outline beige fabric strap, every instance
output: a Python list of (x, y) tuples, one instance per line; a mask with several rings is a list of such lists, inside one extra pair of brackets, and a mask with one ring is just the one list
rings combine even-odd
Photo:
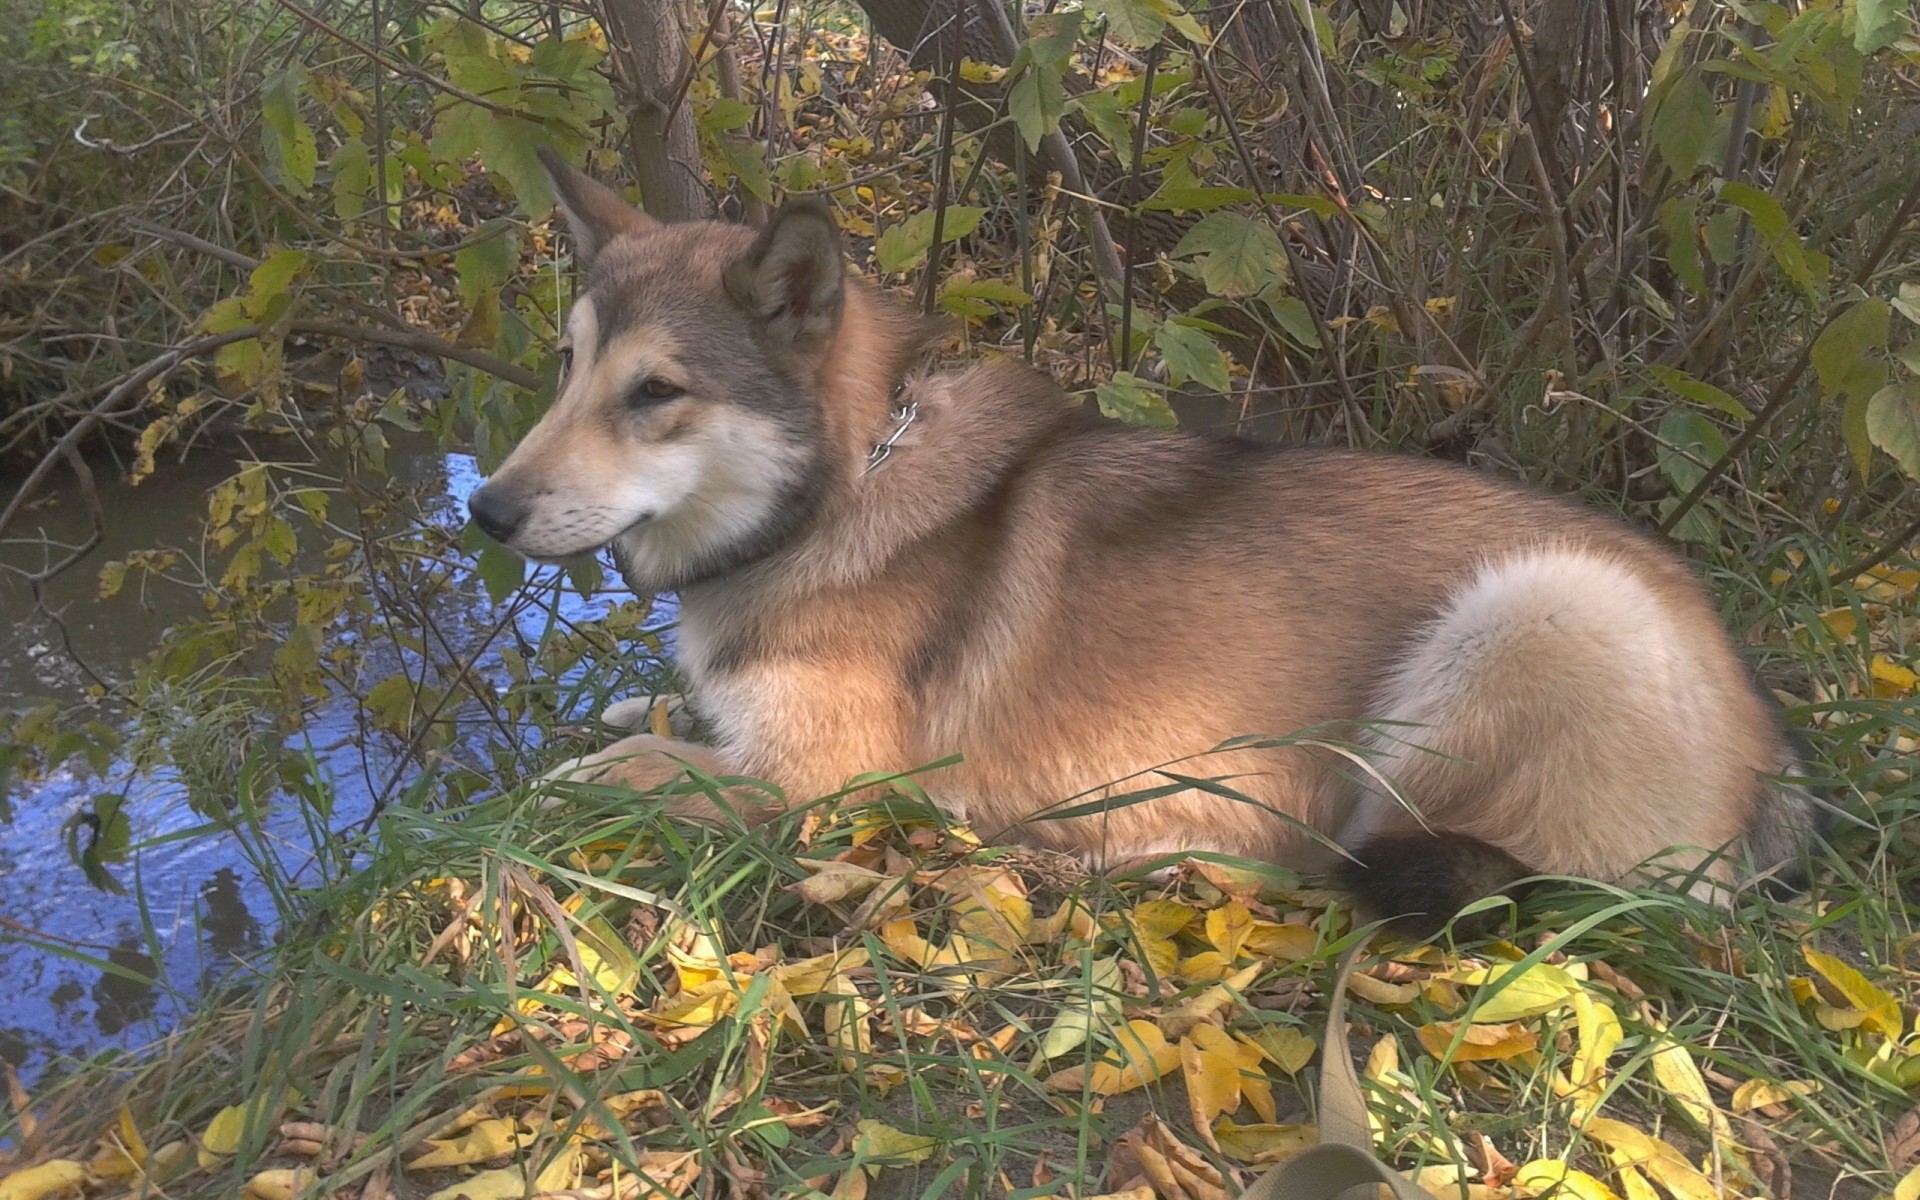
[(1256, 1180), (1241, 1195), (1241, 1200), (1335, 1200), (1354, 1190), (1354, 1200), (1375, 1195), (1379, 1185), (1386, 1185), (1396, 1200), (1431, 1200), (1427, 1193), (1379, 1160), (1373, 1153), (1364, 1093), (1353, 1065), (1345, 1024), (1347, 982), (1368, 939), (1362, 939), (1347, 950), (1340, 962), (1334, 984), (1323, 1045), (1318, 1119), (1319, 1143), (1285, 1160)]

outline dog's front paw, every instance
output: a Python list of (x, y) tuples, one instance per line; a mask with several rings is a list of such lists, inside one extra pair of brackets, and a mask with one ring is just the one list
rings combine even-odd
[(669, 734), (677, 739), (690, 736), (694, 721), (685, 697), (677, 693), (655, 694), (644, 693), (612, 703), (604, 710), (600, 719), (603, 724), (636, 733), (661, 733), (654, 716), (655, 710), (664, 703), (664, 723)]

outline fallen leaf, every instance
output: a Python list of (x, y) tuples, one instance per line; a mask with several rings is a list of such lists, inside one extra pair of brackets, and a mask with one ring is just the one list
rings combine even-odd
[(1393, 984), (1386, 982), (1366, 972), (1357, 972), (1348, 977), (1347, 988), (1352, 994), (1372, 1004), (1383, 1006), (1398, 1006), (1410, 1003), (1421, 994), (1422, 984), (1415, 982)]
[(1160, 1028), (1171, 1038), (1182, 1037), (1197, 1024), (1211, 1021), (1237, 1000), (1239, 996), (1266, 968), (1266, 963), (1257, 961), (1199, 993), (1163, 1015), (1159, 1021)]
[(421, 1143), (423, 1150), (406, 1164), (409, 1170), (422, 1170), (472, 1164), (507, 1158), (530, 1143), (536, 1135), (521, 1128), (514, 1117), (498, 1117), (477, 1122), (453, 1137), (442, 1139), (428, 1139)]
[(858, 1161), (869, 1165), (892, 1166), (909, 1165), (925, 1161), (933, 1156), (939, 1145), (939, 1138), (907, 1133), (876, 1119), (863, 1119), (858, 1122), (851, 1148)]
[(1808, 963), (1857, 1010), (1862, 1014), (1862, 1021), (1891, 1040), (1899, 1040), (1903, 1031), (1903, 1022), (1899, 1001), (1875, 985), (1857, 970), (1839, 959), (1803, 944), (1803, 955)]
[(880, 872), (843, 861), (798, 859), (799, 866), (816, 872), (808, 878), (788, 885), (784, 889), (811, 903), (824, 904), (854, 896), (863, 895), (889, 878)]
[(1209, 911), (1206, 916), (1206, 938), (1230, 965), (1240, 956), (1242, 947), (1253, 928), (1254, 920), (1251, 913), (1243, 903), (1235, 900)]
[(1238, 1161), (1257, 1164), (1278, 1162), (1318, 1143), (1318, 1129), (1312, 1124), (1261, 1124), (1239, 1125), (1222, 1120), (1212, 1130), (1216, 1144), (1222, 1153)]
[(1611, 1006), (1597, 1000), (1583, 989), (1573, 996), (1576, 1023), (1577, 1045), (1567, 1072), (1554, 1078), (1553, 1083), (1556, 1095), (1573, 1098), (1572, 1124), (1577, 1127), (1600, 1106), (1606, 1091), (1607, 1063), (1624, 1035), (1617, 1016)]
[(1108, 1029), (1121, 1018), (1123, 1001), (1121, 973), (1118, 961), (1110, 956), (1092, 961), (1086, 978), (1068, 982), (1065, 990), (1070, 1002), (1056, 1016), (1041, 1040), (1035, 1062), (1042, 1062), (1062, 1056), (1081, 1045), (1091, 1033)]
[(1577, 1200), (1621, 1200), (1618, 1195), (1597, 1178), (1557, 1160), (1535, 1160), (1520, 1167), (1513, 1178), (1513, 1186), (1524, 1196), (1539, 1196), (1550, 1192)]
[(1537, 1033), (1517, 1023), (1466, 1025), (1463, 1030), (1460, 1022), (1438, 1022), (1420, 1026), (1415, 1033), (1422, 1046), (1435, 1058), (1443, 1061), (1464, 1062), (1510, 1059), (1537, 1049), (1539, 1041)]
[(1195, 1027), (1179, 1044), (1180, 1061), (1195, 1127), (1209, 1137), (1214, 1118), (1236, 1112), (1241, 1102), (1242, 1047), (1224, 1031), (1213, 1025), (1203, 1024)]
[(0, 1179), (0, 1200), (47, 1200), (52, 1197), (78, 1193), (87, 1181), (87, 1169), (82, 1163), (66, 1159), (55, 1159), (15, 1171)]
[(1294, 1026), (1274, 1024), (1265, 1024), (1253, 1033), (1244, 1036), (1244, 1040), (1258, 1047), (1269, 1060), (1289, 1075), (1294, 1075), (1312, 1059), (1318, 1047), (1315, 1040)]
[(1465, 985), (1487, 988), (1496, 983), (1503, 984), (1499, 991), (1481, 1001), (1481, 992), (1468, 1011), (1474, 1022), (1501, 1023), (1544, 1014), (1571, 1003), (1572, 997), (1582, 990), (1579, 980), (1563, 967), (1542, 961), (1516, 974), (1517, 964), (1503, 963), (1458, 974), (1455, 981)]
[(1051, 1088), (1061, 1091), (1087, 1090), (1099, 1095), (1110, 1096), (1134, 1089), (1154, 1081), (1180, 1064), (1180, 1051), (1177, 1045), (1170, 1044), (1158, 1026), (1148, 1020), (1136, 1019), (1113, 1031), (1116, 1047), (1100, 1060), (1067, 1068), (1048, 1077), (1045, 1082)]
[(311, 1167), (269, 1169), (258, 1172), (246, 1184), (242, 1194), (249, 1200), (292, 1200), (296, 1196), (310, 1189), (318, 1178)]
[(1677, 1149), (1633, 1127), (1609, 1118), (1591, 1117), (1585, 1125), (1583, 1132), (1607, 1148), (1616, 1165), (1642, 1168), (1679, 1200), (1720, 1200), (1719, 1192), (1710, 1180), (1690, 1163)]

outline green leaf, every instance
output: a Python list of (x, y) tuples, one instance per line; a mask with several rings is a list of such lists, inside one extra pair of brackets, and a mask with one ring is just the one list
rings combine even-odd
[(275, 303), (283, 299), (290, 285), (309, 262), (309, 254), (298, 249), (282, 249), (268, 256), (251, 272), (247, 293), (241, 304), (248, 316), (257, 321), (271, 321), (286, 307)]
[(334, 210), (337, 217), (344, 221), (352, 221), (364, 214), (367, 208), (367, 196), (373, 185), (374, 168), (371, 150), (360, 138), (352, 137), (342, 142), (332, 157)]
[(544, 216), (557, 202), (546, 174), (535, 153), (536, 146), (553, 139), (541, 126), (519, 119), (490, 114), (480, 130), (479, 153), (488, 170), (499, 175), (506, 181), (509, 191), (525, 213)]
[(1117, 372), (1108, 383), (1096, 387), (1096, 401), (1103, 414), (1130, 424), (1166, 428), (1172, 428), (1177, 422), (1163, 392), (1129, 372)]
[(1229, 205), (1254, 201), (1259, 197), (1250, 189), (1216, 186), (1188, 186), (1184, 187), (1164, 187), (1142, 204), (1141, 209), (1183, 212), (1209, 212)]
[(1709, 466), (1726, 454), (1726, 442), (1718, 428), (1702, 414), (1689, 409), (1674, 409), (1663, 418), (1658, 433), (1660, 444), (1656, 450), (1656, 460), (1677, 491), (1685, 494), (1700, 482)]
[(455, 252), (454, 263), (458, 278), (458, 292), (464, 304), (471, 308), (480, 296), (503, 285), (516, 271), (519, 261), (517, 232), (512, 223), (504, 218), (493, 218), (476, 229), (474, 244)]
[(1090, 15), (1106, 19), (1108, 35), (1121, 44), (1137, 49), (1148, 47), (1159, 41), (1167, 26), (1166, 18), (1143, 0), (1086, 0), (1084, 11)]
[(1252, 296), (1271, 281), (1285, 277), (1285, 252), (1276, 233), (1264, 223), (1236, 213), (1218, 212), (1203, 218), (1187, 231), (1173, 250), (1174, 257), (1200, 256), (1198, 264), (1203, 284), (1212, 294), (1230, 297)]
[(1849, 395), (1843, 407), (1841, 424), (1844, 442), (1860, 476), (1864, 481), (1868, 477), (1872, 464), (1873, 440), (1868, 430), (1867, 411), (1872, 397), (1861, 395)]
[(1057, 127), (1065, 111), (1065, 97), (1061, 73), (1058, 68), (1030, 62), (1008, 92), (1008, 110), (1030, 151), (1037, 150), (1040, 141)]
[(1891, 302), (1893, 308), (1909, 321), (1920, 324), (1920, 282), (1907, 282), (1901, 284), (1896, 295)]
[(1872, 395), (1865, 408), (1865, 430), (1872, 444), (1887, 452), (1910, 478), (1920, 479), (1920, 386), (1910, 381), (1883, 387)]
[(1697, 197), (1671, 198), (1661, 207), (1660, 224), (1667, 241), (1667, 261), (1676, 278), (1694, 294), (1704, 296), (1708, 291), (1701, 261), (1697, 220), (1698, 202)]
[(1854, 7), (1855, 13), (1854, 48), (1861, 54), (1871, 54), (1892, 45), (1902, 37), (1905, 18), (1902, 11), (1909, 8), (1909, 0), (1856, 0)]
[(1765, 239), (1772, 254), (1784, 273), (1814, 301), (1819, 302), (1825, 297), (1826, 273), (1830, 263), (1825, 256), (1806, 251), (1799, 237), (1792, 229), (1786, 212), (1774, 196), (1758, 188), (1740, 182), (1725, 182), (1720, 189), (1720, 197), (1747, 212), (1757, 230)]
[(1829, 323), (1814, 342), (1810, 356), (1824, 399), (1832, 400), (1843, 395), (1871, 394), (1885, 379), (1886, 365), (1879, 355), (1887, 346), (1891, 309), (1886, 301), (1870, 297), (1856, 302)]
[(984, 319), (995, 311), (994, 305), (1020, 306), (1031, 302), (1031, 296), (1023, 289), (1003, 281), (991, 279), (956, 280), (945, 285), (939, 290), (938, 303), (943, 310), (971, 319)]
[(1225, 356), (1209, 335), (1175, 319), (1163, 323), (1153, 335), (1153, 341), (1168, 369), (1170, 379), (1176, 386), (1192, 381), (1215, 391), (1224, 392), (1228, 386), (1228, 370)]
[(312, 185), (318, 161), (316, 138), (299, 113), (299, 94), (305, 79), (305, 69), (294, 64), (270, 76), (262, 87), (262, 139), (268, 175), (297, 196), (305, 196)]
[(1057, 12), (1034, 17), (1027, 25), (1031, 35), (1021, 50), (1031, 60), (1058, 68), (1063, 67), (1073, 51), (1079, 37), (1082, 20), (1081, 12)]
[(1287, 335), (1304, 348), (1318, 350), (1322, 344), (1310, 310), (1302, 299), (1284, 293), (1276, 286), (1262, 292), (1262, 298), (1276, 322)]
[(496, 604), (502, 603), (523, 584), (525, 576), (525, 561), (515, 552), (490, 540), (479, 549), (477, 556), (477, 572), (491, 601)]
[(1694, 402), (1744, 421), (1751, 418), (1750, 411), (1726, 391), (1697, 379), (1685, 372), (1671, 367), (1655, 365), (1650, 368), (1650, 372), (1656, 381), (1668, 390)]
[[(933, 243), (935, 210), (926, 209), (883, 231), (875, 245), (876, 263), (884, 273), (912, 269), (923, 261)], [(946, 208), (941, 229), (942, 243), (954, 241), (971, 233), (977, 228), (985, 211), (983, 207), (955, 205)]]
[(1723, 208), (1713, 214), (1706, 223), (1704, 231), (1704, 240), (1709, 254), (1716, 265), (1723, 267), (1733, 264), (1738, 259), (1738, 237), (1741, 224), (1741, 214), (1736, 210)]
[(1713, 133), (1717, 110), (1712, 93), (1696, 68), (1690, 68), (1676, 77), (1662, 99), (1652, 121), (1651, 134), (1662, 156), (1675, 174), (1684, 179), (1690, 177), (1700, 162)]

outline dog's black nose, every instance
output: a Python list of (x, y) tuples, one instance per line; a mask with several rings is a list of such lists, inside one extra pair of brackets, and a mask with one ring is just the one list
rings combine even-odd
[(471, 516), (480, 529), (496, 541), (506, 544), (528, 515), (525, 506), (507, 490), (490, 485), (482, 485), (469, 496), (468, 505)]

